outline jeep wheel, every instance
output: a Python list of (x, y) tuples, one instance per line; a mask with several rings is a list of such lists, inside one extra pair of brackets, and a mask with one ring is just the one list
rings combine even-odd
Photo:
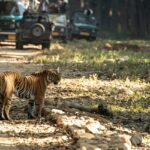
[(87, 40), (90, 41), (95, 41), (96, 39), (96, 37), (92, 36), (90, 36), (90, 38), (89, 36)]
[(19, 41), (16, 41), (16, 49), (19, 49), (17, 50), (22, 49), (23, 49), (23, 43)]
[(71, 31), (68, 35), (68, 38), (70, 41), (74, 40), (75, 36)]
[(62, 42), (65, 44), (67, 44), (67, 40), (68, 42), (67, 37), (66, 35), (66, 37), (62, 37)]
[(39, 23), (35, 23), (37, 24), (34, 24), (31, 30), (32, 36), (37, 37), (38, 37), (42, 36), (45, 31), (45, 27), (41, 24)]
[(49, 49), (50, 47), (50, 42), (47, 42), (42, 44), (42, 49)]

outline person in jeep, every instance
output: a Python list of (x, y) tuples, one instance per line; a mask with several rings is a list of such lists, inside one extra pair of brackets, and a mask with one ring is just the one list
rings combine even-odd
[(58, 5), (60, 13), (64, 13), (63, 14), (67, 12), (68, 3), (64, 0), (58, 0)]
[(42, 12), (49, 12), (49, 9), (50, 5), (49, 0), (41, 0), (40, 4), (38, 9), (40, 9), (37, 11)]

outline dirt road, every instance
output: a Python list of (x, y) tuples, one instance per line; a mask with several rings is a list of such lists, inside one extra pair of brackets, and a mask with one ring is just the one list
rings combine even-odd
[[(119, 126), (112, 126), (112, 122), (105, 118), (104, 118), (99, 115), (82, 112), (72, 108), (73, 109), (66, 108), (63, 104), (53, 105), (46, 103), (45, 108), (47, 111), (45, 116), (40, 124), (35, 124), (35, 120), (28, 120), (25, 110), (26, 104), (27, 106), (27, 101), (21, 100), (14, 96), (13, 99), (11, 112), (11, 116), (14, 120), (12, 122), (8, 121), (0, 121), (0, 150), (39, 150), (43, 149), (47, 150), (51, 149), (62, 150), (67, 149), (71, 150), (72, 149), (86, 150), (103, 149), (103, 150), (120, 148), (123, 149), (130, 149), (135, 148), (133, 145), (131, 145), (130, 138), (135, 132), (129, 129)], [(38, 56), (43, 54), (39, 47), (28, 47), (23, 50), (15, 50), (14, 45), (0, 47), (0, 72), (9, 70), (21, 72), (27, 74), (44, 69), (42, 64), (36, 64), (32, 62), (32, 59)], [(46, 94), (46, 100), (50, 102), (57, 101), (65, 99), (67, 92), (71, 88), (67, 88), (67, 86), (72, 85), (78, 87), (82, 85), (77, 85), (76, 80), (70, 79), (63, 79), (62, 83), (56, 87), (52, 85), (48, 87)], [(150, 148), (148, 144), (146, 144), (147, 140), (142, 146), (136, 147), (136, 149), (144, 149), (145, 147)], [(88, 100), (88, 97), (80, 97), (83, 99)]]
[[(21, 101), (17, 99), (19, 98), (13, 97), (13, 101), (11, 115), (14, 120), (16, 121), (12, 122), (4, 121), (0, 121), (0, 150), (5, 150), (10, 149), (14, 150), (23, 149), (39, 149), (44, 146), (46, 150), (48, 147), (52, 149), (54, 148), (59, 149), (59, 147), (66, 147), (68, 143), (70, 143), (71, 138), (64, 132), (61, 128), (57, 127), (49, 121), (46, 121), (41, 124), (35, 125), (35, 121), (29, 121), (28, 122), (26, 113), (24, 111), (25, 105), (26, 107), (27, 102), (23, 100)], [(44, 52), (39, 49), (41, 48), (32, 48), (32, 51), (30, 48), (26, 48), (23, 50), (15, 50), (15, 49), (14, 45), (7, 45), (0, 47), (0, 72), (7, 71), (14, 71), (21, 72), (25, 74), (28, 74), (32, 72), (41, 70), (42, 69), (42, 65), (40, 64), (36, 64), (32, 63), (32, 58), (42, 54)], [(61, 146), (62, 144), (63, 142), (63, 146)]]

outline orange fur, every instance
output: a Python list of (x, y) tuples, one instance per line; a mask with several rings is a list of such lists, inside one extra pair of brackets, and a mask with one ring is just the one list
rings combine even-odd
[(11, 120), (9, 113), (11, 106), (11, 98), (13, 93), (15, 93), (15, 95), (21, 98), (31, 99), (35, 101), (36, 105), (38, 105), (37, 110), (37, 117), (40, 118), (41, 116), (41, 111), (43, 107), (45, 93), (46, 91), (47, 85), (51, 83), (58, 84), (58, 83), (61, 79), (61, 76), (58, 70), (56, 69), (48, 69), (50, 70), (45, 70), (41, 72), (37, 73), (33, 73), (27, 76), (24, 76), (18, 73), (14, 72), (6, 72), (0, 73), (0, 101), (2, 106), (0, 111), (1, 117), (2, 119), (6, 119)]

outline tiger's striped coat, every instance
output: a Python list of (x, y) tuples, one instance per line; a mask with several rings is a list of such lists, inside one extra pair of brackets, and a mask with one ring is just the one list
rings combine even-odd
[[(36, 106), (37, 116), (39, 119), (41, 116), (41, 112), (43, 107), (45, 94), (47, 86), (51, 83), (58, 84), (61, 79), (61, 75), (58, 69), (48, 69), (50, 70), (45, 70), (41, 72), (37, 73), (33, 73), (27, 76), (25, 76), (15, 72), (11, 72), (7, 71), (7, 72), (0, 73), (0, 100), (1, 106), (0, 111), (1, 119), (4, 119), (11, 120), (9, 113), (11, 106), (11, 100), (13, 92), (18, 97), (27, 99), (35, 103)], [(32, 112), (29, 112), (32, 117), (33, 117), (34, 113), (33, 115), (33, 110), (29, 110), (32, 111)]]

